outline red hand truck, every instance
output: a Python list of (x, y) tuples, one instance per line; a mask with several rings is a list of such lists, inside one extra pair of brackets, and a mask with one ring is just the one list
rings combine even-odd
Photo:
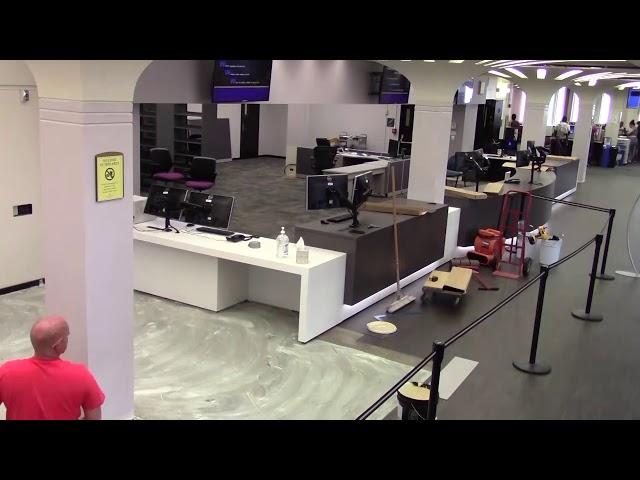
[(515, 279), (528, 275), (531, 267), (532, 259), (526, 257), (525, 251), (527, 228), (529, 224), (529, 219), (532, 201), (531, 192), (525, 192), (510, 190), (504, 195), (502, 208), (499, 219), (499, 229), (502, 234), (500, 246), (500, 251), (493, 274), (498, 276)]

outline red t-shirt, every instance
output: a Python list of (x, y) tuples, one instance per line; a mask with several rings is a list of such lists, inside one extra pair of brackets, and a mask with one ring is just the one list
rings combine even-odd
[(75, 363), (60, 359), (44, 359), (32, 357), (32, 358), (9, 361), (0, 366), (0, 402), (5, 404), (7, 411), (7, 420), (78, 420), (81, 414), (80, 406), (86, 410), (95, 409), (103, 404), (105, 397), (93, 376), (83, 364)]

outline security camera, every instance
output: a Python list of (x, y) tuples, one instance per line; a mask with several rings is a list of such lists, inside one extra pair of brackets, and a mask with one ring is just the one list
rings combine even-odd
[(25, 89), (21, 90), (21, 100), (23, 103), (28, 102), (30, 97), (30, 93), (28, 89)]

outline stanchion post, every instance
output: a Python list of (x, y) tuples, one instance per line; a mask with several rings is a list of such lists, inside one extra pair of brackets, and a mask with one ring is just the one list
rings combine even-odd
[(548, 266), (542, 265), (540, 268), (543, 274), (540, 280), (534, 325), (529, 360), (528, 361), (513, 361), (512, 363), (515, 368), (525, 373), (539, 375), (544, 375), (551, 372), (551, 366), (536, 363), (537, 349), (541, 324), (544, 299), (547, 279), (550, 271)]
[(429, 397), (427, 416), (427, 420), (435, 420), (436, 418), (437, 405), (439, 398), (439, 385), (441, 369), (444, 356), (445, 346), (443, 342), (439, 341), (435, 341), (433, 344), (433, 348), (435, 352), (435, 356), (433, 360), (433, 371), (431, 377)]
[(600, 233), (595, 238), (595, 248), (589, 285), (586, 307), (584, 310), (580, 309), (573, 310), (570, 314), (576, 318), (587, 321), (598, 322), (603, 320), (603, 316), (598, 314), (592, 314), (591, 309), (594, 290), (600, 251), (603, 237)]
[(615, 209), (610, 209), (609, 214), (609, 218), (604, 249), (601, 267), (600, 273), (596, 277), (597, 279), (606, 280), (613, 280), (616, 278), (614, 276), (606, 274), (605, 271), (608, 254), (609, 249), (613, 223), (616, 211)]

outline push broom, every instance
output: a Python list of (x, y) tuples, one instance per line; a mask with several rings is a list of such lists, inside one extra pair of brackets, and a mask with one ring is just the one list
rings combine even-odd
[[(415, 301), (416, 297), (409, 295), (403, 295), (401, 290), (400, 283), (399, 247), (398, 242), (398, 231), (395, 194), (396, 190), (395, 175), (395, 170), (391, 165), (392, 195), (392, 204), (394, 235), (395, 258), (396, 274), (396, 298), (387, 309), (387, 313), (393, 313)], [(393, 323), (382, 321), (375, 321), (367, 324), (367, 328), (372, 332), (385, 334), (394, 333), (397, 329)]]

